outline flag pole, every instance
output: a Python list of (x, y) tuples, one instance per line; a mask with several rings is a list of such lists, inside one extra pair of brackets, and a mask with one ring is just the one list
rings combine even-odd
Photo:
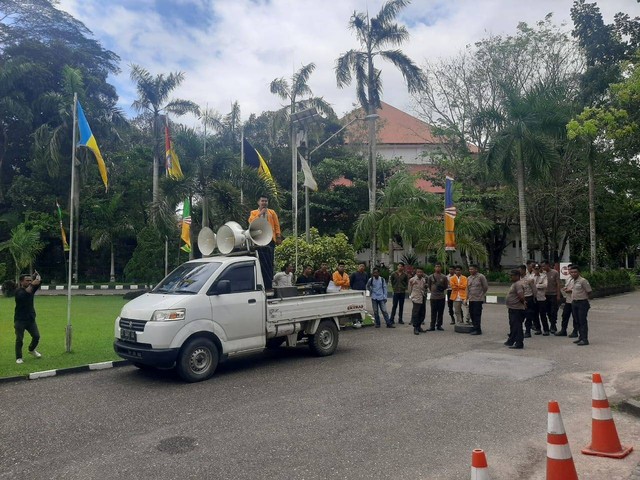
[(70, 199), (70, 240), (69, 259), (67, 293), (67, 321), (65, 333), (65, 344), (67, 353), (71, 353), (72, 335), (71, 310), (71, 292), (74, 244), (74, 209), (75, 187), (75, 174), (77, 131), (77, 93), (74, 93), (73, 108), (73, 121), (72, 144), (71, 180)]
[(241, 131), (241, 156), (240, 163), (241, 175), (240, 196), (240, 204), (242, 205), (244, 204), (243, 191), (243, 183), (244, 179), (242, 175), (244, 166), (244, 128), (242, 128)]

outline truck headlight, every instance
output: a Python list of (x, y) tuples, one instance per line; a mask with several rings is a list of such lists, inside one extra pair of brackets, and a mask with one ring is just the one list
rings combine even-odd
[(152, 316), (151, 321), (156, 321), (160, 322), (169, 321), (183, 320), (185, 317), (186, 309), (169, 309), (165, 310), (155, 310)]

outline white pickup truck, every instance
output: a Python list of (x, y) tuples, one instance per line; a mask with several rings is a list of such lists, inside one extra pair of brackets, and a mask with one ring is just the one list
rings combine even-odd
[(337, 347), (341, 321), (361, 321), (365, 312), (365, 292), (348, 290), (335, 293), (311, 294), (287, 297), (267, 297), (263, 288), (259, 259), (246, 253), (241, 255), (216, 256), (187, 262), (172, 272), (151, 291), (128, 302), (122, 309), (115, 322), (115, 353), (139, 367), (175, 368), (184, 381), (195, 382), (209, 378), (214, 372), (219, 362), (236, 355), (259, 351), (267, 347), (281, 346), (285, 341), (288, 347), (306, 341), (313, 353), (319, 356), (332, 355)]

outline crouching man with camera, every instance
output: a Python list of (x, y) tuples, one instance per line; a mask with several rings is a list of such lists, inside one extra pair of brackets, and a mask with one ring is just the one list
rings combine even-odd
[(442, 274), (442, 266), (440, 263), (436, 263), (434, 269), (434, 273), (427, 278), (427, 289), (430, 294), (431, 319), (429, 331), (440, 330), (440, 331), (444, 330), (443, 326), (443, 318), (446, 301), (446, 292), (449, 287), (449, 283), (446, 275)]

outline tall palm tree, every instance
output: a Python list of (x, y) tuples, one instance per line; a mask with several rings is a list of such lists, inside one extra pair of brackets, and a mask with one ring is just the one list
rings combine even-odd
[(91, 249), (95, 251), (105, 246), (109, 246), (110, 252), (110, 282), (115, 282), (115, 245), (117, 240), (124, 235), (133, 233), (135, 230), (127, 215), (126, 206), (122, 201), (122, 194), (116, 194), (109, 199), (97, 201), (93, 206), (91, 215), (87, 222), (87, 229), (91, 237)]
[(147, 70), (137, 65), (131, 65), (130, 79), (135, 82), (138, 94), (138, 98), (131, 104), (138, 112), (149, 114), (151, 118), (151, 123), (154, 144), (153, 151), (153, 203), (158, 202), (158, 191), (160, 148), (162, 137), (161, 113), (172, 113), (179, 116), (189, 113), (198, 113), (198, 106), (192, 101), (180, 99), (168, 100), (170, 93), (178, 87), (184, 80), (184, 72), (173, 72), (167, 75), (161, 74), (154, 76)]
[[(292, 116), (295, 112), (315, 107), (319, 112), (324, 114), (335, 115), (333, 110), (327, 102), (320, 97), (314, 97), (313, 93), (308, 84), (309, 77), (316, 67), (313, 62), (303, 66), (296, 72), (292, 76), (290, 84), (284, 77), (274, 79), (270, 85), (270, 92), (289, 102), (290, 103), (282, 108), (275, 117), (284, 124), (289, 123), (290, 129), (290, 146), (292, 154), (292, 202), (297, 203), (297, 165), (298, 161), (296, 153), (297, 149), (296, 133), (295, 125), (291, 120)], [(292, 206), (292, 208), (294, 237), (297, 238), (297, 220), (296, 216), (297, 204)]]
[(525, 192), (527, 175), (531, 178), (543, 178), (548, 175), (552, 165), (561, 159), (556, 147), (557, 136), (562, 135), (567, 122), (562, 90), (539, 85), (522, 94), (506, 89), (502, 110), (482, 113), (486, 118), (492, 117), (498, 126), (498, 132), (489, 147), (486, 158), (489, 166), (501, 172), (505, 179), (515, 181), (517, 187), (520, 225), (522, 263), (528, 259), (528, 235)]
[[(398, 47), (408, 40), (409, 34), (405, 27), (397, 24), (395, 20), (400, 11), (409, 4), (409, 0), (388, 0), (375, 17), (369, 17), (368, 12), (354, 12), (349, 22), (349, 28), (354, 31), (361, 48), (358, 50), (352, 49), (343, 54), (337, 59), (335, 69), (338, 88), (342, 88), (351, 84), (354, 74), (356, 81), (356, 92), (359, 103), (366, 113), (369, 121), (369, 211), (373, 212), (376, 208), (376, 136), (375, 117), (377, 109), (381, 108), (381, 97), (382, 89), (381, 70), (374, 65), (375, 58), (379, 57), (390, 62), (401, 71), (410, 93), (418, 93), (425, 84), (425, 79), (419, 67), (398, 48), (386, 49), (390, 47)], [(375, 235), (372, 239), (371, 268), (375, 262), (376, 252)]]

